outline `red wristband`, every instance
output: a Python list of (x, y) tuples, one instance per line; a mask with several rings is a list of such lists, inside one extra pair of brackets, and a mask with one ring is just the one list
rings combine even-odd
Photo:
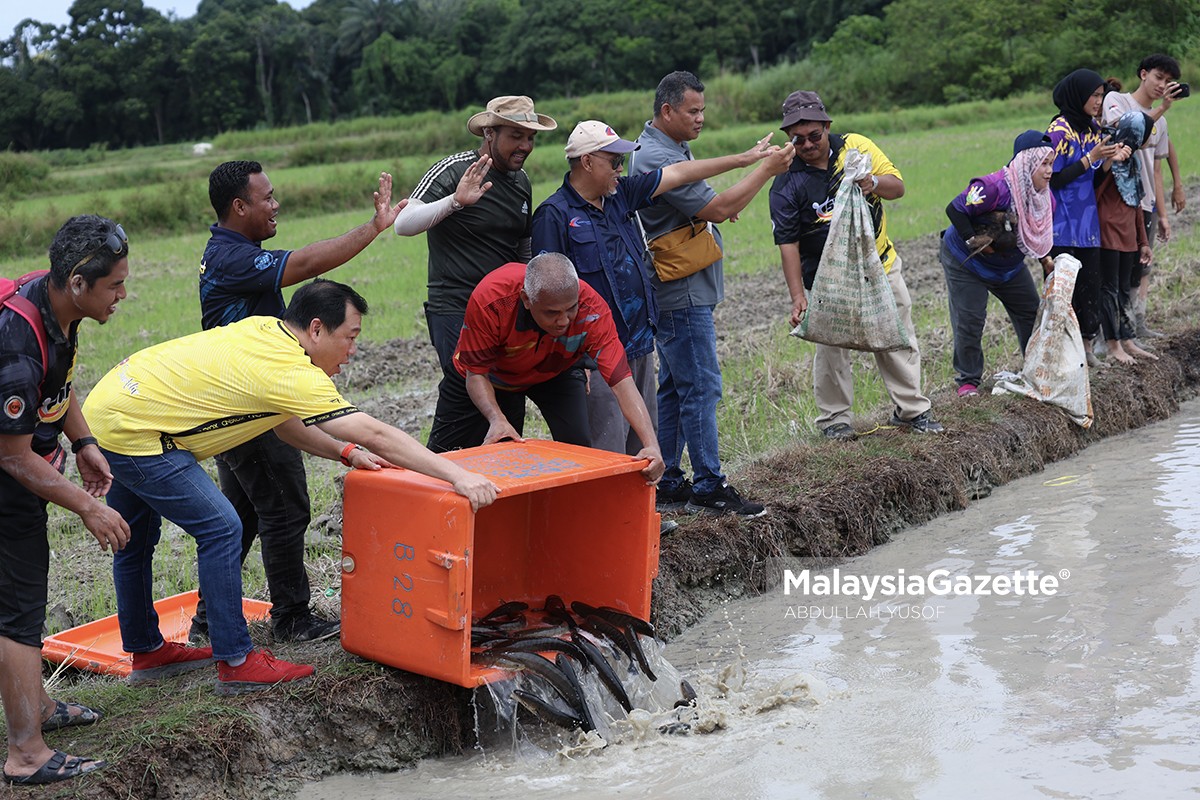
[(343, 464), (348, 467), (352, 465), (349, 460), (349, 456), (355, 449), (360, 449), (358, 445), (354, 443), (347, 443), (340, 453), (340, 459)]

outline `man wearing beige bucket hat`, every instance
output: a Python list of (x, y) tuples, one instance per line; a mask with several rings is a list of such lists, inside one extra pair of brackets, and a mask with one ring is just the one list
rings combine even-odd
[(405, 210), (396, 218), (394, 229), (398, 235), (412, 236), (427, 231), (428, 255), (428, 299), (424, 307), (431, 341), (437, 352), (444, 379), (462, 381), (452, 361), (470, 293), (484, 276), (505, 263), (528, 261), (533, 208), (531, 183), (523, 169), (539, 131), (555, 130), (557, 123), (549, 116), (537, 113), (531, 98), (523, 96), (501, 96), (488, 102), (485, 110), (470, 117), (467, 130), (483, 139), (478, 149), (450, 155), (431, 167), (415, 188)]

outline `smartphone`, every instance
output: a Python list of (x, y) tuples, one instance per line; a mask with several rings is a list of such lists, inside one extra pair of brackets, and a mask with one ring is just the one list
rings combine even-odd
[(1176, 100), (1183, 98), (1190, 97), (1190, 85), (1186, 83), (1178, 83), (1176, 91), (1172, 98)]

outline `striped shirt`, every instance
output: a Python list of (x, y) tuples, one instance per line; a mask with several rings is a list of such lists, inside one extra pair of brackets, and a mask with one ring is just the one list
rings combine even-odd
[[(521, 241), (530, 237), (533, 213), (531, 184), (525, 171), (502, 172), (492, 168), (484, 178), (493, 184), (478, 202), (453, 213), (428, 230), (428, 310), (435, 313), (462, 314), (472, 291), (484, 276), (503, 264), (518, 261)], [(477, 151), (467, 151), (447, 157), (435, 164), (418, 183), (410, 197), (425, 204), (453, 195), (464, 173), (480, 157)]]

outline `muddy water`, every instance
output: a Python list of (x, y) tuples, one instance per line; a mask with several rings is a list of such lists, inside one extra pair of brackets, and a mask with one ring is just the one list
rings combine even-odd
[[(376, 776), (341, 776), (306, 786), (300, 798), (332, 800), (408, 797), (487, 798), (597, 797), (742, 798), (1171, 798), (1195, 795), (1200, 779), (1200, 405), (1193, 401), (1171, 421), (1093, 446), (1080, 456), (1001, 489), (967, 510), (899, 535), (892, 543), (837, 568), (843, 595), (818, 594), (811, 570), (808, 585), (729, 605), (667, 647), (666, 656), (701, 692), (701, 708), (691, 736), (661, 736), (652, 720), (613, 728), (614, 742), (604, 749), (564, 748), (568, 755), (532, 755), (528, 746), (424, 763), (410, 772)], [(902, 596), (851, 597), (846, 577), (863, 581), (879, 576), (928, 579)], [(943, 575), (954, 581), (1013, 576), (1008, 586), (990, 581), (991, 595), (943, 593)], [(794, 580), (809, 565), (790, 564)]]

